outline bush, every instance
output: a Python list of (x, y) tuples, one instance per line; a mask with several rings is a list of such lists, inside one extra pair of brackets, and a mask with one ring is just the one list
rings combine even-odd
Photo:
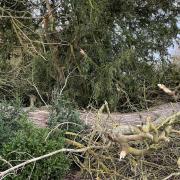
[[(24, 161), (33, 157), (37, 157), (51, 152), (60, 149), (64, 147), (64, 139), (62, 134), (59, 130), (52, 133), (46, 142), (45, 139), (49, 131), (48, 129), (35, 128), (34, 126), (26, 121), (21, 119), (21, 122), (23, 126), (23, 130), (18, 131), (15, 137), (11, 139), (11, 141), (4, 145), (2, 149), (2, 157), (8, 161), (14, 166)], [(69, 169), (70, 162), (64, 153), (60, 153), (47, 159), (40, 160), (33, 164), (32, 163), (18, 170), (17, 175), (8, 176), (8, 179), (14, 179), (23, 180), (28, 178), (35, 179), (62, 179)], [(1, 162), (0, 167), (0, 172), (8, 168), (8, 165)]]
[(13, 137), (14, 137), (17, 131), (22, 128), (22, 127), (18, 120), (22, 114), (19, 109), (18, 106), (11, 106), (5, 102), (1, 102), (3, 103), (0, 103), (0, 150), (2, 147), (2, 145), (8, 141)]
[(82, 131), (84, 128), (85, 130), (85, 125), (81, 122), (79, 114), (77, 110), (74, 110), (74, 108), (72, 104), (67, 100), (63, 98), (59, 97), (58, 96), (54, 102), (53, 108), (48, 122), (48, 126), (51, 128), (55, 127), (57, 125), (62, 123), (62, 126), (60, 126), (61, 129), (66, 130), (73, 132), (77, 132), (75, 133)]

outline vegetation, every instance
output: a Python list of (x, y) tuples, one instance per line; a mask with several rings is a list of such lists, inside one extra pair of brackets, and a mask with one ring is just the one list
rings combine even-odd
[[(57, 133), (51, 137), (46, 141), (45, 140), (46, 136), (47, 136), (49, 131), (46, 129), (38, 129), (31, 126), (23, 129), (23, 131), (19, 131), (14, 138), (3, 147), (2, 152), (2, 156), (14, 166), (18, 163), (32, 158), (33, 157), (37, 157), (43, 154), (44, 154), (48, 153), (57, 149), (61, 149), (64, 145), (64, 140), (63, 136), (58, 133)], [(57, 155), (52, 158), (50, 158), (45, 161), (40, 161), (36, 163), (27, 166), (21, 170), (20, 168), (18, 171), (18, 175), (12, 176), (11, 180), (12, 179), (25, 179), (29, 178), (36, 179), (36, 178), (40, 179), (44, 178), (49, 179), (55, 179), (57, 176), (59, 179), (63, 179), (63, 176), (68, 172), (70, 163), (67, 157), (62, 153)], [(3, 169), (7, 169), (9, 165), (6, 165), (2, 164)]]
[[(52, 133), (48, 136), (49, 129), (47, 128), (43, 129), (43, 128), (34, 127), (32, 123), (28, 121), (27, 116), (20, 114), (21, 115), (16, 114), (14, 110), (13, 111), (4, 106), (4, 110), (0, 112), (7, 112), (1, 115), (1, 126), (0, 131), (1, 135), (0, 153), (1, 151), (0, 166), (0, 171), (6, 170), (10, 166), (14, 166), (23, 161), (54, 151), (54, 150), (63, 148), (65, 145), (65, 139), (61, 130), (57, 130)], [(52, 158), (50, 158), (45, 161), (40, 161), (36, 163), (28, 165), (24, 168), (20, 169), (12, 175), (8, 175), (6, 179), (25, 179), (30, 178), (34, 179), (38, 178), (39, 179), (43, 178), (48, 179), (54, 179), (57, 177), (62, 180), (64, 176), (69, 170), (70, 164), (70, 160), (64, 153), (60, 153)], [(4, 158), (7, 161), (3, 161)]]
[(64, 130), (77, 133), (85, 129), (85, 125), (83, 123), (80, 119), (80, 115), (79, 115), (78, 111), (76, 111), (71, 103), (66, 100), (62, 98), (64, 97), (58, 96), (57, 96), (54, 101), (53, 107), (51, 111), (52, 111), (50, 117), (49, 116), (48, 126), (51, 128), (55, 128), (59, 126), (60, 129), (63, 130)]
[[(147, 123), (137, 126), (132, 124), (126, 126), (113, 124), (110, 128), (102, 126), (101, 114), (106, 111), (110, 116), (110, 111), (127, 112), (138, 112), (143, 109), (166, 102), (179, 102), (180, 74), (179, 57), (172, 58), (167, 49), (175, 43), (179, 43), (179, 37), (180, 31), (179, 26), (180, 4), (178, 0), (73, 0), (12, 0), (10, 1), (0, 1), (0, 144), (0, 179), (63, 179), (72, 168), (80, 168), (80, 178), (87, 179), (162, 179), (179, 178), (180, 158), (179, 146), (180, 141), (179, 137), (180, 117), (179, 112), (164, 120), (158, 118), (158, 123), (147, 119)], [(30, 122), (24, 108), (35, 103), (35, 107), (45, 108), (50, 107), (50, 115), (47, 126), (42, 128), (36, 126)], [(82, 108), (97, 110), (96, 121), (92, 128), (84, 125), (77, 110)]]
[[(82, 177), (85, 179), (95, 178), (100, 179), (110, 179), (108, 178), (117, 179), (161, 179), (165, 180), (173, 178), (175, 179), (180, 177), (179, 166), (180, 163), (178, 159), (180, 155), (180, 153), (178, 149), (180, 144), (179, 134), (180, 134), (179, 128), (180, 112), (167, 119), (163, 121), (163, 119), (159, 122), (152, 123), (151, 121), (147, 120), (147, 123), (140, 127), (135, 126), (131, 125), (121, 125), (114, 128), (105, 128), (97, 123), (96, 128), (94, 128), (92, 132), (85, 135), (80, 135), (81, 139), (82, 138), (80, 142), (86, 144), (83, 146), (92, 146), (90, 145), (95, 144), (102, 147), (98, 150), (94, 149), (87, 151), (84, 155), (84, 162), (82, 163), (77, 156), (73, 159), (81, 168)], [(101, 117), (102, 109), (106, 106), (101, 106), (103, 107), (98, 113), (98, 118), (99, 122), (105, 120)]]
[(22, 126), (19, 122), (18, 120), (22, 115), (19, 108), (16, 105), (16, 108), (14, 108), (9, 104), (5, 103), (1, 103), (0, 106), (0, 135), (1, 133), (0, 140), (0, 149), (2, 148), (3, 144), (8, 142), (9, 140), (10, 139), (15, 136), (16, 132), (22, 128)]
[[(179, 76), (175, 74), (169, 58), (167, 48), (173, 44), (173, 39), (178, 40), (176, 35), (180, 32), (177, 25), (179, 10), (177, 0), (155, 1), (139, 1), (135, 0), (131, 1), (89, 0), (82, 1), (78, 0), (66, 0), (60, 1), (56, 0), (54, 1), (13, 1), (9, 2), (3, 1), (0, 5), (3, 16), (0, 26), (1, 45), (0, 48), (0, 59), (1, 79), (0, 83), (1, 93), (1, 97), (12, 98), (16, 95), (23, 97), (25, 105), (27, 102), (27, 94), (41, 95), (46, 102), (51, 103), (52, 99), (51, 95), (54, 88), (60, 88), (64, 85), (66, 77), (69, 77), (63, 92), (64, 95), (74, 101), (81, 107), (85, 107), (90, 104), (99, 107), (106, 99), (111, 109), (121, 111), (134, 111), (146, 108), (157, 103), (164, 100), (159, 94), (157, 87), (157, 83), (163, 83), (175, 88), (179, 80)], [(42, 99), (39, 99), (39, 105), (42, 104)]]
[[(133, 178), (135, 177), (139, 179), (147, 178), (162, 179), (168, 177), (179, 177), (179, 168), (178, 170), (180, 153), (178, 149), (179, 147), (179, 128), (180, 112), (164, 120), (162, 119), (153, 123), (148, 119), (146, 124), (138, 127), (131, 125), (122, 125), (112, 128), (102, 127), (99, 122), (104, 121), (101, 116), (103, 109), (109, 107), (105, 103), (97, 113), (97, 123), (93, 129), (80, 134), (76, 129), (71, 128), (77, 132), (64, 132), (56, 128), (51, 129), (34, 127), (31, 123), (27, 121), (27, 117), (21, 116), (16, 123), (20, 124), (21, 128), (12, 135), (14, 136), (10, 138), (1, 146), (0, 169), (1, 173), (0, 174), (1, 178), (14, 179), (40, 178), (55, 179), (63, 179), (70, 167), (70, 162), (72, 161), (81, 168), (81, 175), (84, 179), (95, 178), (105, 179), (112, 178)], [(69, 145), (71, 145), (72, 149), (62, 148)], [(63, 153), (70, 152), (68, 156)], [(10, 125), (8, 128), (13, 129)]]

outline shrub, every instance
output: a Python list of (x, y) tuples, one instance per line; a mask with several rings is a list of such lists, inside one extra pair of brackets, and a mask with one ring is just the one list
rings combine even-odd
[[(2, 151), (2, 157), (8, 161), (14, 166), (24, 161), (33, 157), (37, 157), (51, 152), (59, 149), (63, 148), (64, 144), (64, 139), (62, 134), (59, 130), (52, 133), (49, 138), (45, 142), (45, 139), (49, 131), (48, 129), (43, 129), (34, 127), (33, 125), (24, 120), (20, 120), (23, 126), (23, 130), (18, 131), (15, 137), (11, 139), (11, 141), (4, 145)], [(28, 179), (26, 178), (33, 179), (63, 179), (63, 177), (69, 169), (70, 162), (64, 153), (60, 153), (46, 159), (41, 160), (30, 164), (17, 171), (17, 175), (13, 175), (6, 177), (9, 179)], [(7, 163), (6, 165), (1, 162), (0, 167), (0, 171), (4, 170), (8, 168)]]
[(73, 132), (77, 132), (75, 133), (82, 131), (85, 127), (85, 125), (81, 122), (79, 114), (77, 110), (74, 110), (74, 108), (72, 104), (67, 100), (61, 97), (57, 97), (55, 101), (54, 102), (53, 108), (48, 122), (48, 126), (51, 128), (55, 127), (57, 125), (62, 123), (62, 126), (60, 126), (61, 129), (66, 130)]
[(3, 103), (0, 103), (0, 150), (2, 147), (2, 145), (8, 141), (9, 141), (10, 138), (14, 137), (17, 131), (22, 128), (21, 125), (18, 120), (21, 115), (22, 117), (22, 114), (18, 106), (11, 106), (5, 102), (1, 102)]

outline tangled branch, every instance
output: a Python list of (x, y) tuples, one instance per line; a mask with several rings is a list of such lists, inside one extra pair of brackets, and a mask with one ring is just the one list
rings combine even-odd
[(91, 146), (79, 149), (69, 149), (63, 148), (59, 150), (57, 150), (47, 154), (34, 158), (28, 160), (24, 162), (10, 168), (2, 172), (0, 172), (0, 180), (1, 180), (9, 173), (27, 165), (28, 164), (38, 161), (42, 159), (44, 159), (50, 157), (59, 153), (64, 152), (76, 153), (85, 152), (91, 149), (102, 149), (107, 148), (110, 146), (108, 145), (106, 146)]

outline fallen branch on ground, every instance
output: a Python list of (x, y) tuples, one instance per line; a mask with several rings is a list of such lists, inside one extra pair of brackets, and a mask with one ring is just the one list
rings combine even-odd
[(65, 148), (58, 150), (52, 152), (38, 157), (30, 159), (24, 162), (10, 168), (2, 172), (0, 172), (0, 180), (2, 180), (8, 173), (12, 173), (11, 172), (16, 170), (22, 167), (24, 167), (24, 166), (33, 162), (40, 161), (38, 160), (44, 159), (57, 154), (63, 152), (65, 152), (78, 153), (87, 151), (91, 149), (101, 149), (108, 148), (109, 146), (109, 144), (105, 146), (91, 146), (79, 149), (67, 149)]

